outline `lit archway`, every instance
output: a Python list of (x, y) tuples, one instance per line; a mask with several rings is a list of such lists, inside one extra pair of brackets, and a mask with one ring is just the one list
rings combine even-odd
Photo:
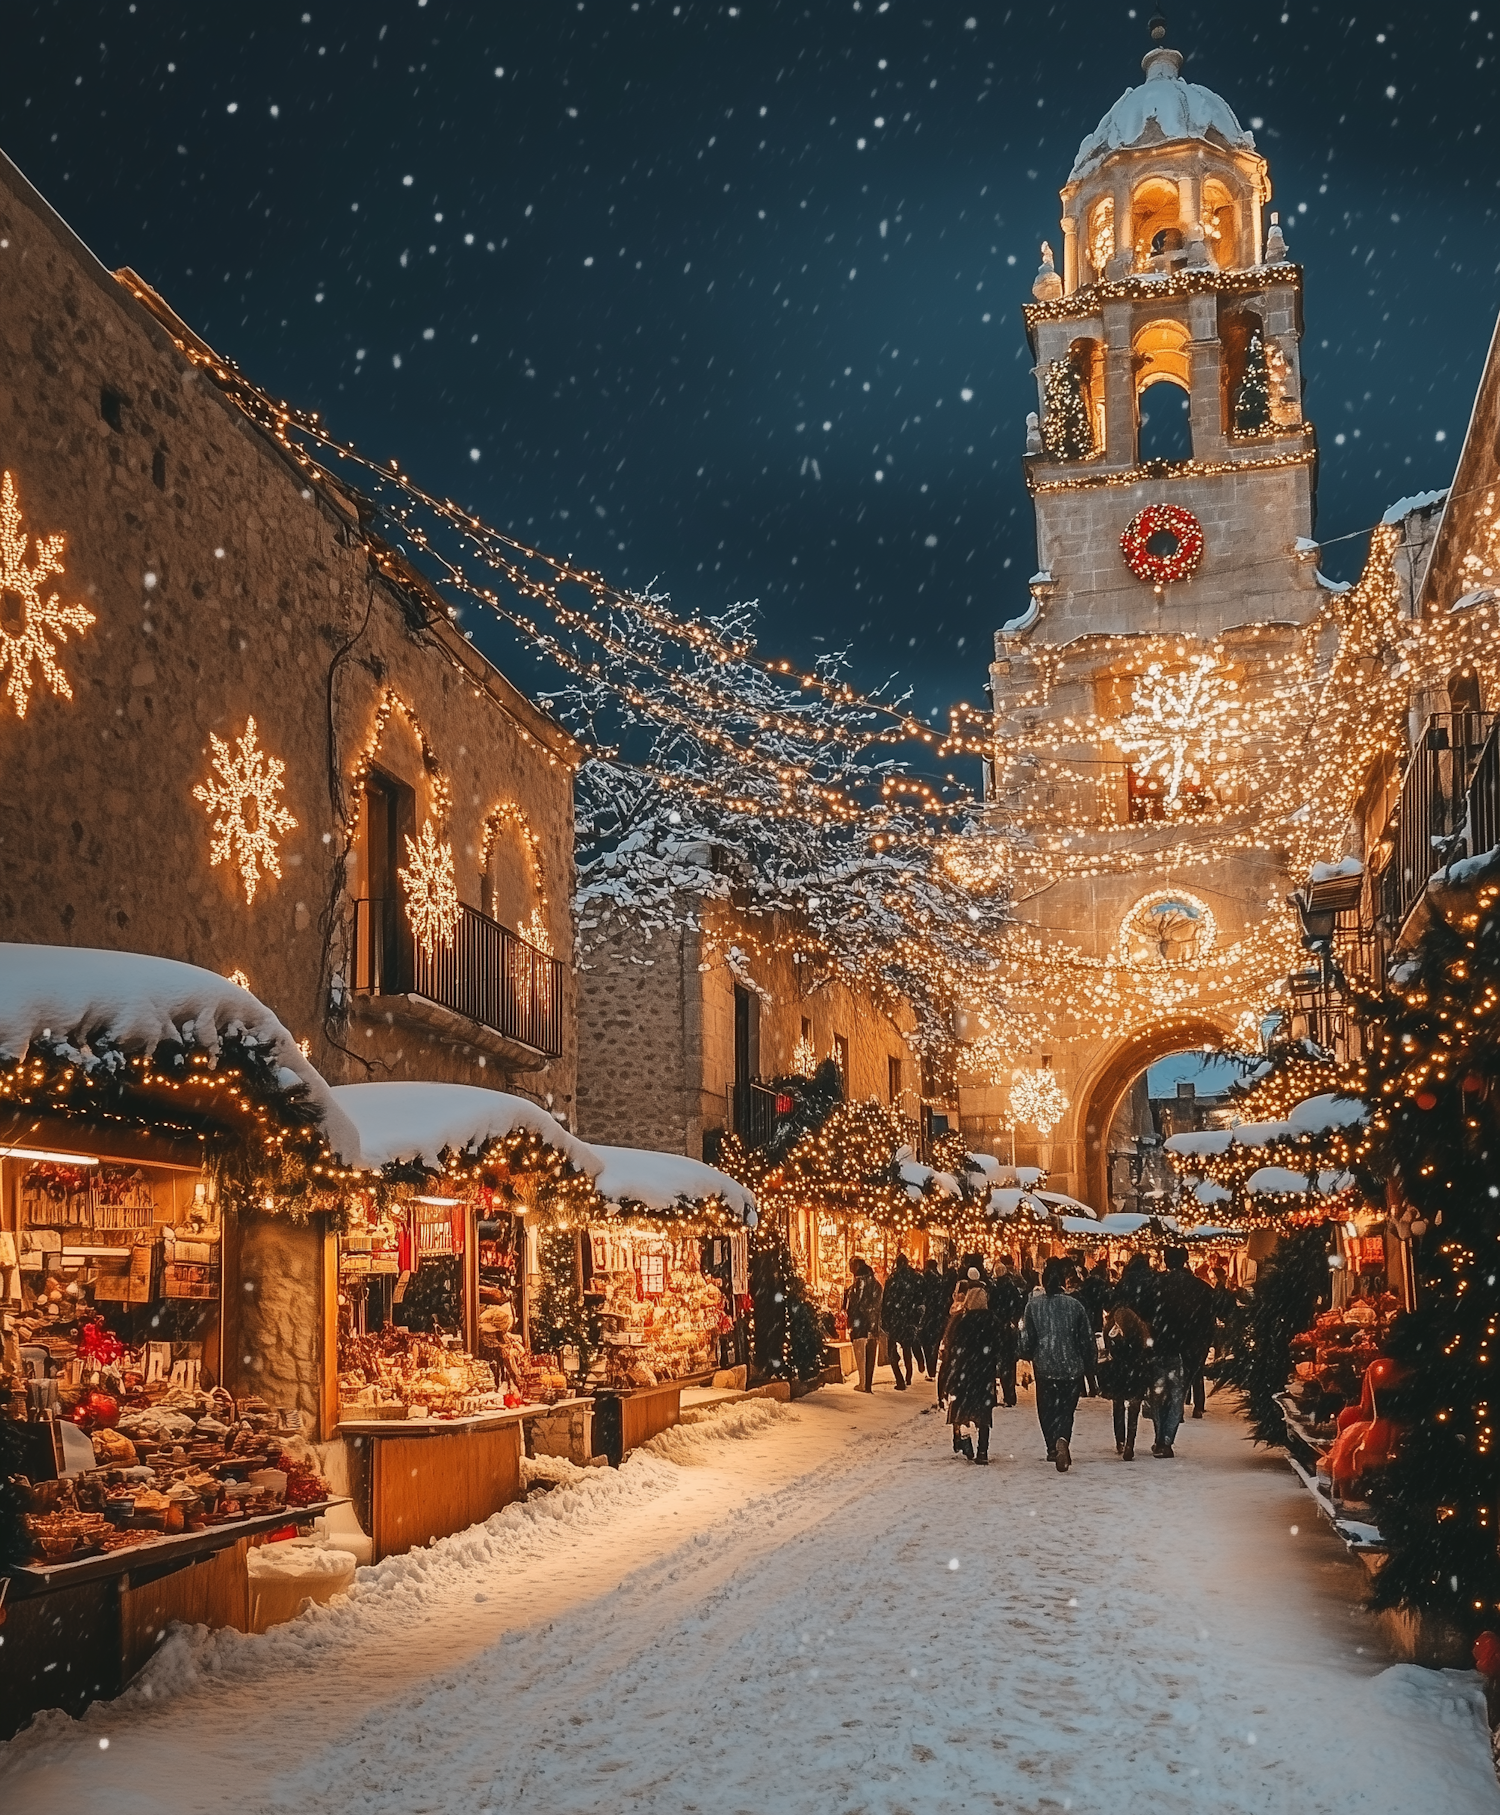
[(1125, 1095), (1136, 1078), (1159, 1060), (1198, 1046), (1218, 1050), (1230, 1039), (1228, 1030), (1205, 1017), (1186, 1016), (1145, 1029), (1111, 1048), (1081, 1092), (1076, 1126), (1083, 1151), (1083, 1197), (1104, 1215), (1109, 1208), (1107, 1143), (1111, 1125)]

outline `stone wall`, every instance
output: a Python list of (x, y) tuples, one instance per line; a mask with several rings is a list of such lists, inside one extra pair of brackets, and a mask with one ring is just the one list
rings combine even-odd
[(225, 1319), (225, 1382), (236, 1397), (256, 1394), (273, 1407), (298, 1407), (308, 1435), (329, 1436), (318, 1430), (323, 1351), (322, 1302), (323, 1231), (313, 1221), (297, 1222), (285, 1215), (243, 1214), (235, 1218), (228, 1238), (237, 1261), (229, 1284), (235, 1299)]
[[(0, 465), (13, 476), (30, 536), (65, 535), (64, 573), (48, 584), (96, 620), (58, 652), (73, 697), (57, 697), (34, 678), (25, 718), (0, 702), (0, 940), (140, 950), (247, 975), (251, 987), (310, 1047), (312, 1060), (334, 1083), (376, 1076), (456, 1079), (526, 1089), (569, 1111), (574, 1087), (572, 976), (563, 968), (565, 1053), (544, 1071), (507, 1075), (502, 1061), (472, 1045), (377, 1018), (329, 1034), (324, 1021), (334, 975), (349, 968), (341, 939), (351, 883), (345, 856), (359, 804), (352, 782), (388, 698), (398, 699), (372, 758), (414, 786), (416, 823), (441, 818), (439, 778), (447, 784), (460, 899), (479, 907), (485, 819), (497, 810), (518, 809), (536, 834), (542, 880), (501, 892), (514, 912), (525, 898), (542, 910), (555, 951), (570, 951), (572, 746), (441, 615), (376, 577), (369, 550), (334, 488), (311, 482), (186, 360), (156, 321), (0, 158)], [(259, 747), (285, 765), (283, 804), (297, 822), (280, 837), (280, 876), (261, 874), (251, 903), (234, 864), (211, 865), (209, 815), (192, 790), (212, 776), (212, 735), (234, 748), (253, 716)]]
[(696, 936), (683, 932), (639, 933), (633, 922), (623, 920), (601, 944), (586, 948), (578, 973), (579, 1052), (578, 1129), (584, 1138), (611, 1144), (698, 1155), (702, 1148), (689, 1145), (689, 1125), (697, 1115), (696, 1096), (688, 1084), (689, 1005), (696, 1024), (699, 995)]

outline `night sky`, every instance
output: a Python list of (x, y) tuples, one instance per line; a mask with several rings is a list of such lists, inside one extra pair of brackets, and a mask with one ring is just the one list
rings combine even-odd
[[(221, 6), (13, 2), (6, 10), (0, 143), (107, 264), (135, 266), (199, 332), (267, 388), (326, 414), (333, 429), (547, 549), (576, 554), (627, 585), (659, 580), (685, 613), (758, 597), (767, 649), (801, 659), (847, 642), (865, 685), (900, 669), (926, 708), (980, 695), (992, 627), (1023, 607), (1035, 546), (1019, 462), (1034, 394), (1020, 319), (1044, 236), (1058, 243), (1056, 194), (1082, 138), (1140, 71), (1149, 7), (674, 0), (545, 0), (463, 7), (432, 0)], [(1308, 406), (1321, 435), (1320, 536), (1349, 536), (1401, 494), (1446, 482), (1456, 458), (1497, 306), (1497, 6), (1443, 5), (1384, 12), (1306, 6), (1169, 9), (1186, 76), (1222, 92), (1268, 157), (1293, 256), (1306, 264)], [(1357, 573), (1363, 540), (1331, 546), (1327, 571)]]

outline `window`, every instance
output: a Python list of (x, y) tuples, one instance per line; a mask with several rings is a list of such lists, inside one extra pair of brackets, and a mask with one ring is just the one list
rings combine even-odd
[(734, 989), (734, 1081), (737, 1086), (746, 1086), (759, 1075), (759, 1041), (760, 999), (751, 989), (737, 984)]
[(900, 1056), (888, 1056), (888, 1099), (891, 1105), (899, 1106), (902, 1096), (902, 1061)]
[(834, 1033), (832, 1054), (841, 1079), (845, 1095), (847, 1097), (850, 1085), (849, 1070), (849, 1050), (847, 1038)]
[(360, 805), (356, 926), (356, 987), (382, 993), (398, 990), (409, 961), (410, 937), (401, 907), (398, 871), (404, 862), (402, 838), (414, 830), (414, 791), (376, 769), (368, 773)]
[(100, 396), (100, 416), (112, 430), (119, 432), (123, 430), (122, 412), (125, 400), (120, 393), (108, 387), (103, 387)]

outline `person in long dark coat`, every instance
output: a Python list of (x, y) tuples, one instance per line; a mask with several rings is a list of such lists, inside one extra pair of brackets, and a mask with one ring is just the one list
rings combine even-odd
[(881, 1312), (881, 1327), (887, 1338), (887, 1361), (891, 1368), (897, 1390), (905, 1390), (915, 1376), (914, 1350), (924, 1309), (924, 1290), (921, 1276), (914, 1270), (905, 1252), (898, 1252), (894, 1265), (885, 1282)]
[(946, 1321), (948, 1303), (951, 1297), (951, 1289), (945, 1290), (943, 1274), (936, 1259), (929, 1259), (922, 1275), (922, 1312), (916, 1344), (916, 1365), (929, 1381), (936, 1381), (939, 1348)]
[(1019, 1327), (1026, 1301), (1026, 1288), (1002, 1255), (996, 1264), (995, 1276), (989, 1288), (989, 1296), (996, 1329), (996, 1369), (1001, 1400), (1006, 1407), (1013, 1408), (1017, 1403), (1017, 1367), (1019, 1355)]
[(1105, 1316), (1106, 1361), (1104, 1371), (1105, 1383), (1113, 1401), (1113, 1417), (1117, 1454), (1125, 1461), (1133, 1460), (1141, 1406), (1152, 1386), (1155, 1371), (1150, 1328), (1134, 1310), (1122, 1303), (1113, 1307)]
[[(996, 1364), (994, 1322), (985, 1290), (976, 1286), (966, 1294), (962, 1309), (955, 1313), (945, 1334), (938, 1378), (938, 1400), (948, 1399), (947, 1423), (953, 1428), (953, 1450), (980, 1464), (986, 1464), (996, 1395)], [(963, 1433), (971, 1424), (976, 1432), (973, 1439)]]

